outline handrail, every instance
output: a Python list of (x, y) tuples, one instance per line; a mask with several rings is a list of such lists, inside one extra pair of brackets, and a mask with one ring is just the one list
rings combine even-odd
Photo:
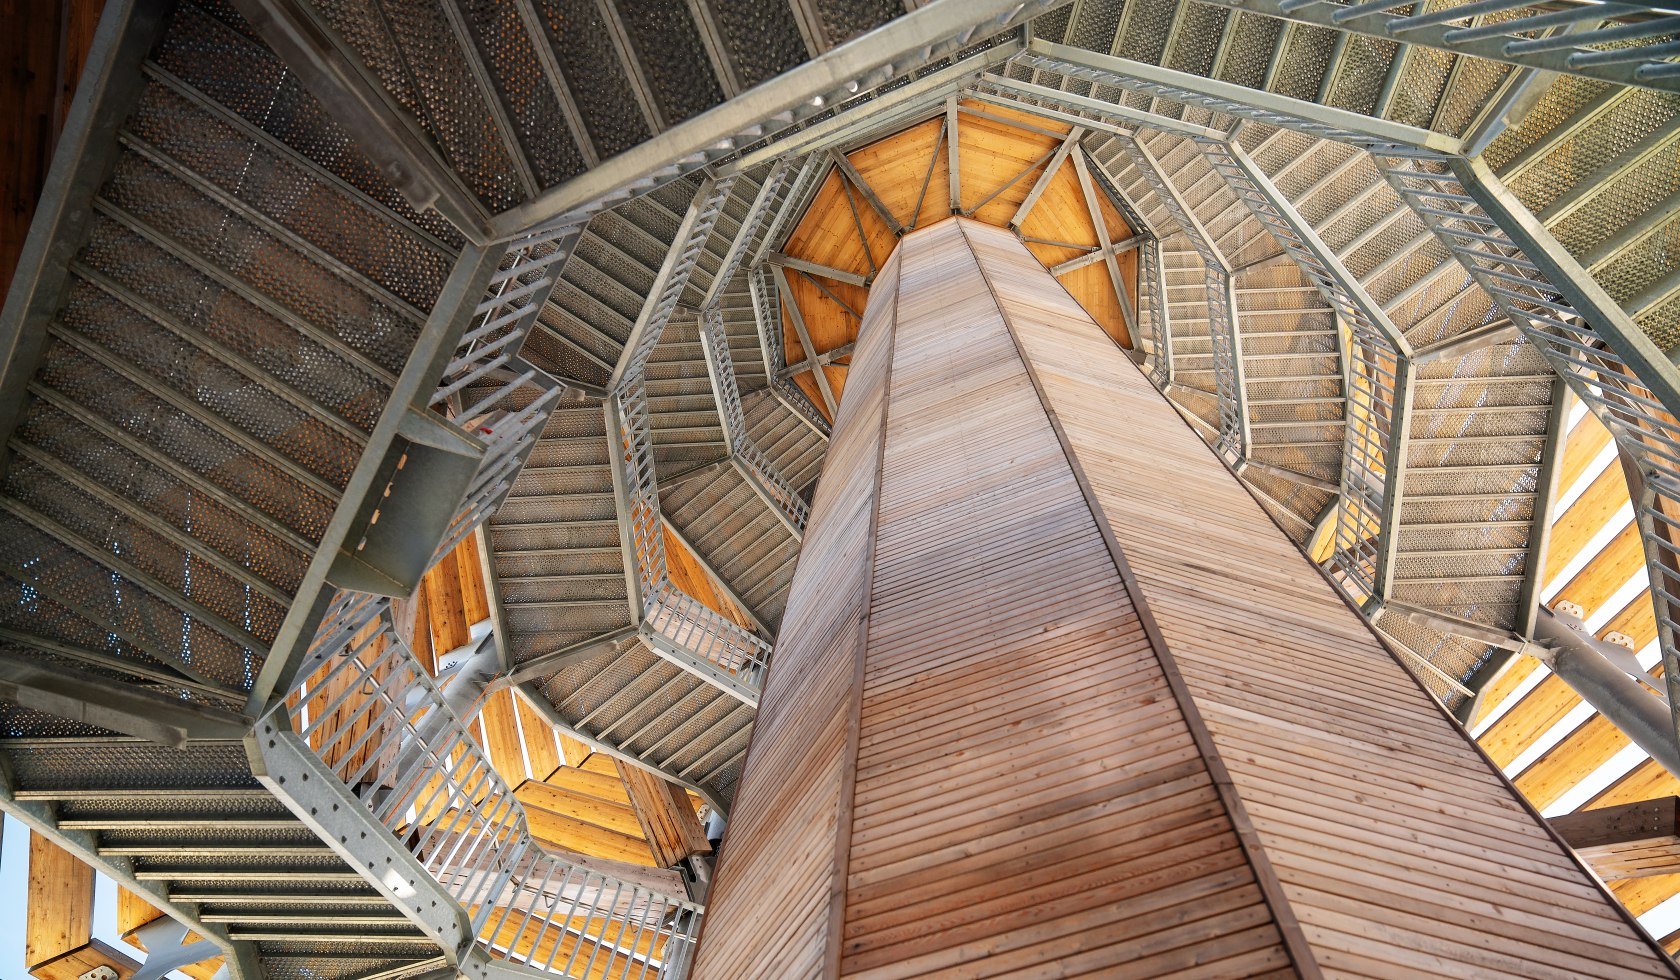
[[(430, 403), (484, 445), (484, 454), (452, 521), (432, 557), (433, 564), (444, 557), (483, 522), (504, 499), (566, 387), (519, 356), (523, 346), (557, 280), (561, 266), (570, 254), (582, 225), (571, 224), (526, 235), (510, 244), (489, 284), (486, 298), (475, 308), (473, 325), (464, 335)], [(489, 391), (467, 404), (462, 396), (477, 385), (489, 384)]]
[(1680, 17), (1653, 10), (1653, 3), (1483, 0), (1427, 10), (1407, 0), (1199, 0), (1204, 3), (1250, 10), (1318, 26), (1513, 64), (1531, 70), (1564, 72), (1617, 83), (1673, 91), (1680, 90), (1680, 64), (1668, 60), (1680, 54)]
[[(302, 682), (270, 717), (270, 726), (305, 747), (366, 810), (362, 815), (385, 842), (404, 848), (469, 920), (471, 936), (455, 954), (512, 961), (547, 975), (574, 978), (683, 977), (703, 912), (702, 906), (589, 868), (546, 851), (532, 838), (522, 804), (395, 629), (388, 600), (346, 591), (336, 598), (307, 656)], [(375, 883), (388, 886), (371, 860), (364, 873)], [(286, 779), (276, 781), (285, 797)]]
[(832, 434), (831, 425), (805, 394), (792, 380), (781, 375), (780, 370), (785, 364), (781, 313), (777, 291), (769, 280), (771, 266), (767, 263), (759, 263), (749, 272), (749, 287), (767, 375), (772, 393), (804, 423), (826, 439)]
[(1680, 732), (1680, 556), (1680, 422), (1675, 421), (1676, 373), (1661, 353), (1611, 298), (1528, 216), (1493, 175), (1478, 164), (1455, 158), (1378, 157), (1379, 167), (1400, 198), (1452, 254), (1613, 436), (1627, 470), (1644, 552), (1671, 710)]
[(755, 706), (771, 648), (769, 643), (684, 593), (669, 582), (643, 374), (638, 370), (613, 394), (619, 431), (615, 432), (615, 465), (619, 468), (625, 490), (626, 517), (641, 598), (642, 632), (657, 652)]
[(756, 491), (777, 510), (778, 515), (796, 535), (802, 535), (810, 513), (809, 505), (752, 438), (748, 428), (720, 311), (715, 305), (700, 311), (700, 335), (723, 425), (726, 442), (731, 453), (746, 469)]
[(1398, 505), (1402, 495), (1413, 379), (1411, 345), (1378, 304), (1263, 173), (1236, 143), (1197, 139), (1197, 147), (1219, 177), (1275, 239), (1329, 303), (1347, 330), (1342, 340), (1347, 362), (1344, 380), (1348, 412), (1333, 566), (1349, 593), (1361, 601), (1387, 598), (1397, 535)]

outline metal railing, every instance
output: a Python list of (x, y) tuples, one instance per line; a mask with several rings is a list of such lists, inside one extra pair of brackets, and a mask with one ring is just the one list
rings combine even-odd
[(1346, 434), (1332, 569), (1347, 579), (1343, 586), (1360, 599), (1386, 596), (1394, 552), (1396, 507), (1401, 495), (1411, 391), (1411, 345), (1308, 224), (1240, 148), (1224, 141), (1196, 140), (1199, 149), (1215, 171), (1325, 297), (1346, 329), (1342, 339), (1346, 357)]
[(1161, 243), (1158, 238), (1152, 238), (1139, 248), (1138, 290), (1139, 294), (1138, 317), (1148, 347), (1150, 380), (1158, 387), (1164, 389), (1174, 382), (1170, 312), (1168, 308)]
[[(1015, 63), (1054, 75), (1113, 86), (1217, 113), (1212, 126), (1247, 120), (1353, 145), (1373, 154), (1388, 183), (1410, 209), (1612, 433), (1629, 469), (1655, 611), (1672, 719), (1680, 727), (1680, 523), (1680, 370), (1481, 161), (1453, 153), (1458, 144), (1429, 131), (1170, 70), (1035, 40)], [(1467, 15), (1472, 7), (1513, 9), (1497, 0), (1492, 4), (1468, 4), (1451, 9)], [(1627, 4), (1604, 4), (1594, 8), (1603, 15)], [(1367, 378), (1380, 379), (1382, 372), (1366, 367)], [(1383, 502), (1393, 509), (1392, 487)], [(1347, 322), (1344, 302), (1334, 301)]]
[(1164, 176), (1154, 158), (1141, 143), (1129, 137), (1118, 137), (1123, 152), (1154, 192), (1163, 207), (1184, 231), (1193, 248), (1202, 259), (1207, 275), (1206, 292), (1210, 337), (1219, 419), (1219, 451), (1234, 460), (1247, 458), (1250, 443), (1243, 386), (1240, 341), (1237, 328), (1232, 278), (1225, 260), (1199, 222)]
[(615, 489), (626, 543), (634, 563), (641, 618), (640, 634), (655, 652), (749, 704), (756, 705), (770, 644), (671, 585), (668, 572), (646, 393), (646, 367), (667, 326), (738, 176), (731, 175), (702, 183), (680, 227), (622, 359), (620, 375), (609, 396)]
[(435, 564), (481, 524), (505, 498), (565, 388), (560, 382), (520, 358), (520, 352), (559, 276), (560, 271), (582, 227), (572, 224), (524, 236), (510, 245), (490, 281), (486, 298), (475, 308), (472, 325), (463, 336), (429, 405), (442, 412), (484, 446), (484, 453), (455, 516), (431, 559)]
[(1420, 45), (1539, 70), (1571, 73), (1618, 83), (1680, 92), (1680, 64), (1668, 60), (1680, 55), (1680, 16), (1658, 12), (1653, 3), (1513, 0), (1480, 0), (1449, 5), (1427, 5), (1408, 0), (1198, 0), (1208, 4), (1257, 11), (1279, 17), (1408, 44)]
[(1670, 704), (1680, 708), (1680, 661), (1675, 643), (1680, 636), (1680, 425), (1672, 411), (1680, 396), (1673, 388), (1673, 372), (1660, 351), (1629, 322), (1611, 331), (1612, 321), (1628, 319), (1608, 296), (1593, 296), (1597, 285), (1580, 269), (1546, 268), (1561, 261), (1555, 254), (1523, 247), (1512, 236), (1521, 232), (1521, 221), (1497, 221), (1483, 206), (1500, 206), (1502, 190), (1465, 160), (1378, 157), (1384, 176), (1400, 197), (1449, 250), (1613, 436), (1623, 459), (1636, 464), (1630, 470), (1636, 517), (1643, 543)]
[[(777, 209), (771, 206), (785, 188), (791, 199), (801, 194), (806, 176), (815, 170), (809, 158), (790, 182), (788, 161), (780, 159), (766, 176), (716, 276), (699, 318), (700, 338), (730, 457), (742, 468), (753, 488), (797, 537), (802, 537), (809, 515), (809, 505), (755, 442), (747, 425), (721, 308), (721, 294), (748, 258), (758, 239), (762, 228), (765, 240), (775, 233), (788, 208)], [(767, 362), (767, 377), (774, 383), (777, 373)]]
[(789, 378), (782, 376), (781, 369), (786, 365), (779, 294), (771, 278), (772, 272), (768, 263), (761, 263), (750, 270), (749, 283), (755, 318), (771, 393), (803, 422), (825, 438), (831, 435), (831, 425), (803, 391)]
[(710, 305), (700, 313), (700, 337), (723, 427), (727, 446), (732, 458), (741, 465), (754, 489), (796, 536), (802, 536), (810, 514), (810, 506), (753, 439), (747, 425), (720, 309)]
[[(538, 389), (538, 394), (523, 407), (497, 408), (484, 415), (462, 418), (473, 427), (471, 431), (485, 442), (484, 456), (450, 525), (433, 556), (433, 563), (443, 558), (490, 516), (507, 496), (565, 388), (539, 372), (536, 376), (520, 383), (519, 387), (530, 385)], [(505, 389), (503, 395), (511, 395), (515, 389)]]
[[(319, 817), (320, 800), (307, 798), (310, 768), (300, 768), (291, 781), (276, 747), (280, 741), (310, 753), (362, 808), (362, 823), (408, 853), (470, 924), (470, 934), (455, 946), (456, 962), (475, 956), (516, 963), (551, 976), (678, 979), (684, 975), (703, 911), (699, 905), (593, 870), (545, 851), (530, 835), (523, 806), (396, 631), (387, 600), (356, 593), (339, 594), (309, 652), (301, 684), (269, 718), (264, 758), (282, 797), (307, 820)], [(456, 933), (436, 929), (437, 913), (422, 913), (421, 883), (404, 879), (400, 867), (352, 861), (381, 890), (397, 897), (412, 917), (446, 939)]]
[(669, 580), (643, 374), (638, 370), (613, 395), (616, 419), (614, 465), (619, 469), (625, 500), (626, 520), (641, 600), (642, 632), (655, 651), (754, 706), (771, 650), (770, 644), (675, 587)]
[(474, 325), (464, 334), (436, 392), (431, 396), (431, 406), (449, 406), (452, 399), (501, 368), (513, 374), (475, 402), (450, 411), (451, 418), (471, 420), (525, 383), (535, 380), (542, 372), (519, 360), (519, 352), (538, 316), (583, 225), (571, 224), (525, 236), (511, 243), (489, 285), (486, 298), (474, 309)]

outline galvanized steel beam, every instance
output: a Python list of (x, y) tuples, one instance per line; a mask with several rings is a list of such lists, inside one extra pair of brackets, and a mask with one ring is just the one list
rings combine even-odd
[(916, 11), (896, 19), (749, 90), (723, 104), (677, 124), (599, 166), (495, 217), (494, 229), (497, 236), (509, 236), (569, 215), (588, 214), (607, 204), (730, 155), (772, 131), (802, 121), (917, 67), (966, 47), (977, 40), (1012, 29), (1067, 0), (935, 0)]
[(1227, 82), (1034, 38), (1015, 63), (1073, 79), (1114, 85), (1135, 92), (1231, 115), (1240, 119), (1293, 129), (1314, 136), (1355, 144), (1367, 149), (1397, 152), (1412, 148), (1448, 154), (1460, 152), (1460, 140), (1419, 128)]
[[(1365, 35), (1402, 44), (1413, 44), (1527, 68), (1565, 73), (1626, 85), (1680, 92), (1680, 70), (1666, 60), (1680, 51), (1673, 43), (1620, 46), (1620, 42), (1674, 34), (1680, 18), (1664, 18), (1647, 4), (1617, 2), (1570, 5), (1559, 8), (1529, 0), (1488, 0), (1404, 15), (1390, 13), (1411, 3), (1400, 0), (1338, 4), (1327, 0), (1195, 0), (1205, 4), (1254, 12), (1314, 26)], [(1524, 11), (1525, 16), (1486, 21), (1473, 26), (1454, 27), (1451, 22), (1512, 10)], [(1582, 21), (1621, 22), (1570, 33), (1547, 33)], [(1588, 44), (1616, 44), (1620, 48), (1592, 49)]]
[[(54, 151), (52, 161), (0, 315), (0, 448), (8, 443), (23, 412), (29, 387), (47, 344), (49, 328), (69, 285), (69, 264), (91, 232), (93, 200), (118, 155), (118, 129), (128, 117), (143, 88), (139, 83), (141, 64), (161, 33), (171, 5), (155, 0), (114, 0), (106, 5), (87, 56), (86, 67)], [(8, 454), (0, 449), (0, 477), (6, 472)]]
[(359, 135), (358, 145), (377, 163), (382, 173), (417, 210), (436, 209), (471, 241), (483, 243), (491, 236), (490, 213), (466, 187), (457, 171), (444, 160), (435, 144), (409, 112), (396, 103), (379, 79), (327, 22), (312, 0), (234, 0), (235, 6), (259, 36), (278, 54), (325, 110), (349, 132)]
[(22, 822), (33, 832), (41, 834), (131, 892), (145, 897), (153, 906), (199, 934), (221, 951), (229, 980), (261, 980), (265, 976), (255, 943), (231, 939), (225, 926), (203, 920), (198, 903), (177, 900), (172, 897), (166, 883), (138, 877), (131, 857), (101, 855), (98, 835), (92, 831), (59, 828), (56, 802), (29, 798), (19, 792), (9, 759), (0, 751), (0, 809)]

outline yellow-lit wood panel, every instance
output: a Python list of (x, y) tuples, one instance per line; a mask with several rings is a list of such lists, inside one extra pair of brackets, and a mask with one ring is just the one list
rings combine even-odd
[[(1010, 222), (1048, 164), (1048, 157), (1062, 137), (1034, 131), (1041, 128), (1064, 134), (1071, 128), (1018, 110), (965, 100), (957, 128), (961, 205), (976, 220), (1001, 226)], [(846, 158), (894, 218), (906, 227), (924, 227), (950, 217), (948, 133), (943, 115), (852, 151)], [(868, 276), (897, 245), (890, 230), (858, 192), (848, 196), (846, 182), (836, 170), (828, 175), (784, 246), (788, 255), (861, 276)], [(1020, 228), (1023, 235), (1066, 245), (1029, 244), (1034, 255), (1048, 267), (1097, 249), (1099, 238), (1072, 162), (1064, 159)], [(859, 323), (835, 298), (861, 313), (869, 296), (866, 288), (824, 279), (821, 289), (802, 273), (790, 270), (785, 274), (815, 352), (826, 353), (855, 340)], [(1061, 284), (1117, 343), (1130, 347), (1132, 340), (1106, 263), (1100, 262), (1064, 273)], [(1098, 204), (1110, 242), (1124, 241), (1134, 234), (1116, 209), (1098, 192)], [(788, 365), (798, 365), (808, 355), (788, 309), (783, 309), (783, 343)], [(819, 410), (828, 415), (820, 384), (810, 370), (802, 370), (791, 378)], [(1123, 285), (1136, 300), (1136, 253), (1127, 251), (1116, 258)], [(820, 368), (836, 398), (842, 396), (848, 367), (840, 362)]]

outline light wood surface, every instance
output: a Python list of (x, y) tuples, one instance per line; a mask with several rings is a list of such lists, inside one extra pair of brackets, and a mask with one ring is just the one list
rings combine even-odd
[[(853, 369), (855, 387), (841, 413), (722, 857), (697, 962), (697, 977), (996, 975), (1014, 971), (1187, 968), (1198, 963), (1213, 976), (1277, 970), (1289, 963), (1228, 814), (957, 222), (907, 236), (874, 287)], [(882, 417), (881, 378), (891, 391)]]
[[(1301, 975), (1553, 977), (1675, 975), (1669, 962), (1273, 523), (1118, 348), (1011, 233), (962, 219), (907, 235), (874, 285), (853, 367), (859, 391), (845, 399), (714, 889), (695, 974), (699, 977), (862, 977), (1293, 972)], [(1644, 902), (1635, 883), (1667, 878), (1656, 875), (1616, 883), (1625, 902)]]
[[(899, 224), (907, 228), (924, 227), (948, 218), (958, 206), (976, 220), (1004, 227), (1011, 221), (1036, 182), (1068, 127), (1004, 107), (965, 100), (958, 116), (959, 200), (953, 204), (949, 189), (949, 134), (944, 117), (923, 122), (848, 153), (846, 158)], [(831, 172), (783, 246), (785, 254), (862, 277), (873, 274), (897, 245), (893, 232), (854, 189), (850, 192), (838, 172)], [(1023, 235), (1039, 240), (1028, 247), (1048, 267), (1079, 256), (1098, 246), (1099, 237), (1071, 162), (1065, 161), (1055, 171), (1035, 206), (1020, 225)], [(828, 352), (856, 340), (860, 320), (845, 308), (862, 313), (869, 298), (869, 289), (821, 277), (820, 284), (802, 273), (789, 271), (787, 279), (816, 353)], [(1099, 325), (1123, 346), (1132, 344), (1107, 267), (1100, 262), (1064, 273), (1060, 281)], [(788, 365), (797, 366), (808, 354), (788, 309), (783, 308), (783, 341)], [(1134, 233), (1111, 203), (1101, 198), (1098, 203), (1110, 241), (1128, 240)], [(1125, 287), (1136, 304), (1136, 252), (1131, 250), (1116, 257)], [(792, 375), (818, 409), (824, 408), (820, 387), (808, 368)], [(835, 395), (842, 394), (849, 366), (844, 361), (821, 368)]]
[[(1005, 306), (1152, 609), (1224, 759), (1323, 970), (1381, 975), (1436, 973), (1546, 977), (1674, 974), (1673, 964), (1658, 954), (1496, 770), (1374, 637), (1132, 365), (1081, 321), (1077, 306), (1065, 297), (1043, 308)], [(1009, 237), (982, 228), (970, 233), (1004, 257), (1021, 251)]]
[(23, 911), (24, 966), (30, 970), (82, 947), (91, 941), (94, 873), (91, 867), (41, 834), (31, 831), (28, 836), (27, 904)]

